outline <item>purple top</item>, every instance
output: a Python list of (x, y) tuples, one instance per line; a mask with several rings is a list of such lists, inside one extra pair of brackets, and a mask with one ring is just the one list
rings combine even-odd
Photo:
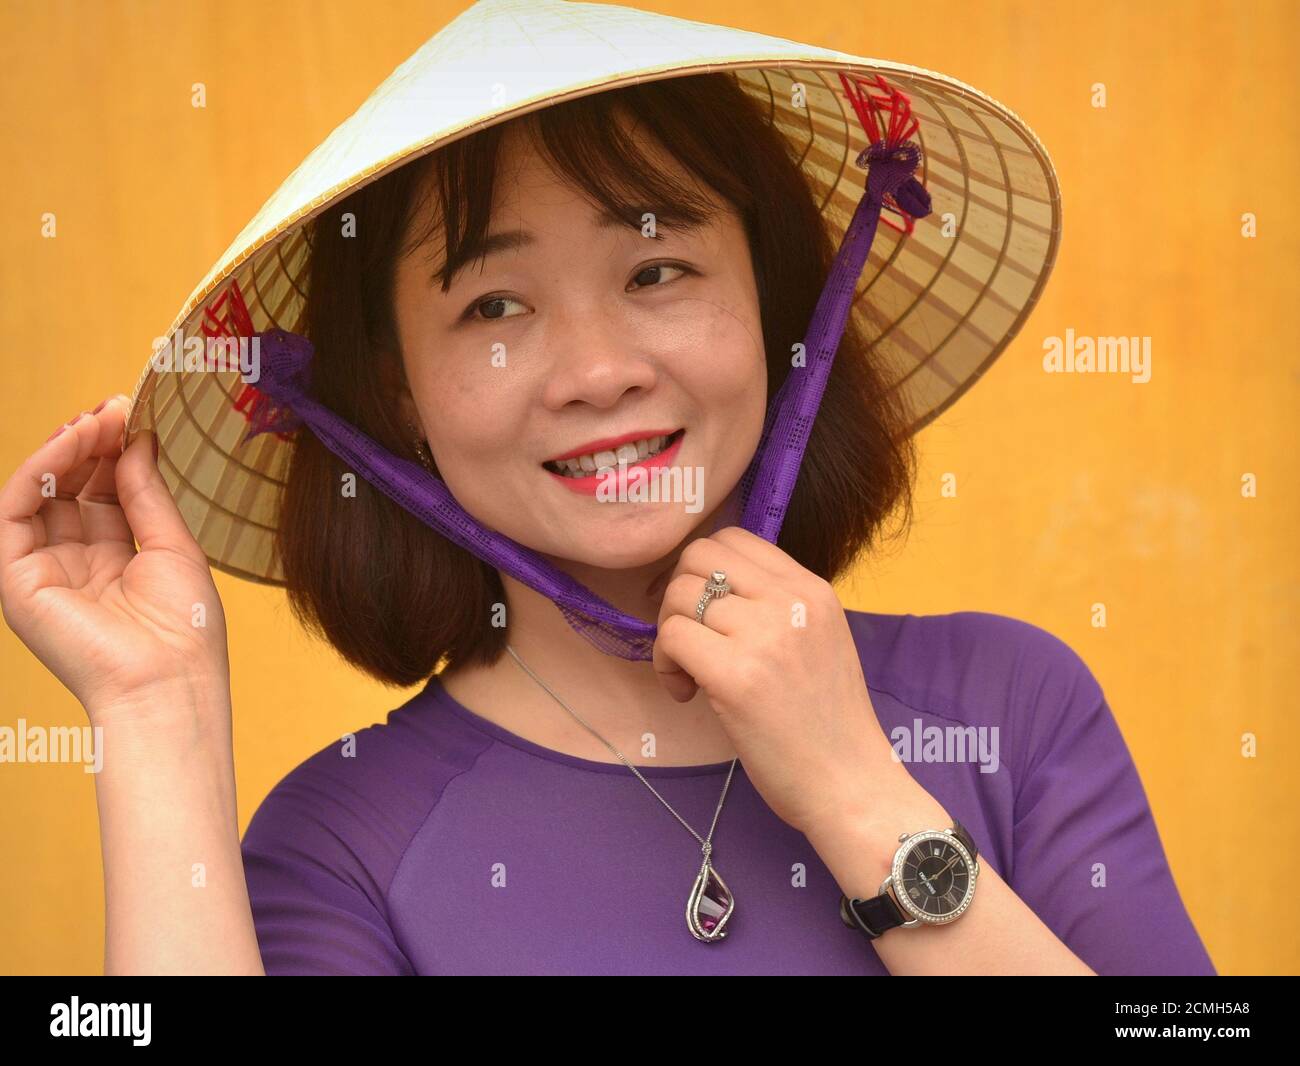
[[(772, 814), (738, 764), (714, 837), (714, 861), (738, 901), (726, 941), (701, 944), (686, 929), (685, 903), (701, 861), (699, 844), (625, 766), (572, 757), (519, 737), (455, 702), (436, 677), (380, 724), (357, 731), (354, 748), (332, 743), (293, 770), (265, 797), (242, 839), (243, 859), (259, 943), (267, 974), (888, 974), (869, 941), (839, 919), (839, 888), (805, 837)], [(878, 720), (888, 736), (971, 727), (986, 740), (940, 762), (907, 756), (911, 775), (969, 830), (981, 855), (1046, 925), (1098, 974), (1214, 975), (1216, 971), (1179, 897), (1138, 773), (1100, 687), (1080, 657), (1059, 639), (1032, 624), (980, 611), (929, 617), (848, 611)], [(707, 833), (730, 762), (690, 767), (637, 767), (697, 832)], [(1105, 887), (1094, 887), (1097, 864), (1104, 864)], [(885, 935), (926, 935), (923, 927)]]

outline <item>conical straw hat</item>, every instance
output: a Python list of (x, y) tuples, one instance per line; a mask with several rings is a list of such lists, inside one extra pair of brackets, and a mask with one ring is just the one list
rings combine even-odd
[[(1035, 303), (1053, 265), (1060, 237), (1061, 213), (1058, 180), (1047, 153), (1027, 124), (1007, 108), (963, 82), (924, 69), (618, 6), (553, 0), (480, 0), (443, 28), (404, 63), (284, 181), (193, 290), (165, 335), (180, 351), (190, 338), (241, 337), (276, 328), (301, 333), (308, 248), (304, 224), (342, 198), (407, 162), (478, 130), (562, 100), (642, 81), (710, 72), (729, 72), (764, 108), (795, 149), (837, 246), (863, 193), (864, 176), (853, 160), (865, 146), (864, 132), (841, 85), (840, 73), (867, 78), (881, 75), (910, 98), (923, 156), (917, 178), (931, 195), (932, 211), (907, 236), (883, 215), (851, 312), (920, 430), (971, 387), (1018, 331)], [(125, 443), (144, 429), (159, 434), (161, 470), (189, 527), (214, 567), (248, 580), (284, 584), (272, 542), (291, 442), (270, 432), (240, 444), (248, 428), (248, 395), (238, 369), (158, 370), (151, 355), (134, 389)]]

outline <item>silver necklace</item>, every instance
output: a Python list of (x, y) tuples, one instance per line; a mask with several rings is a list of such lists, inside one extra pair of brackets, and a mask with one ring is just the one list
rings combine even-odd
[(738, 759), (733, 759), (707, 838), (701, 838), (626, 758), (570, 707), (525, 664), (507, 642), (506, 648), (523, 669), (551, 696), (625, 764), (695, 838), (701, 844), (703, 860), (687, 901), (686, 918), (689, 931), (698, 940), (708, 943), (720, 941), (727, 936), (726, 925), (735, 911), (735, 899), (725, 882), (711, 864), (712, 838)]

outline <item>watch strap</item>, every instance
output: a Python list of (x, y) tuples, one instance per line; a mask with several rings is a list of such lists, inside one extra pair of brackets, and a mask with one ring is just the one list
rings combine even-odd
[(902, 914), (891, 893), (887, 891), (874, 898), (849, 900), (846, 896), (841, 895), (841, 918), (849, 928), (857, 927), (868, 939), (874, 940), (890, 929), (903, 925), (910, 918)]
[(978, 850), (968, 831), (960, 822), (954, 819), (952, 829), (953, 835), (957, 837), (966, 848), (973, 860), (978, 860)]

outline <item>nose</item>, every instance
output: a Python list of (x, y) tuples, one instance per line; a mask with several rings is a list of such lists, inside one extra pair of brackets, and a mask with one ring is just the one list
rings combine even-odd
[(650, 389), (655, 384), (657, 373), (654, 363), (640, 348), (635, 334), (615, 311), (602, 311), (588, 303), (573, 311), (555, 315), (548, 341), (553, 347), (550, 371), (544, 390), (544, 403), (549, 409), (558, 411), (575, 402), (582, 402), (603, 409), (615, 406), (626, 392), (635, 389)]

